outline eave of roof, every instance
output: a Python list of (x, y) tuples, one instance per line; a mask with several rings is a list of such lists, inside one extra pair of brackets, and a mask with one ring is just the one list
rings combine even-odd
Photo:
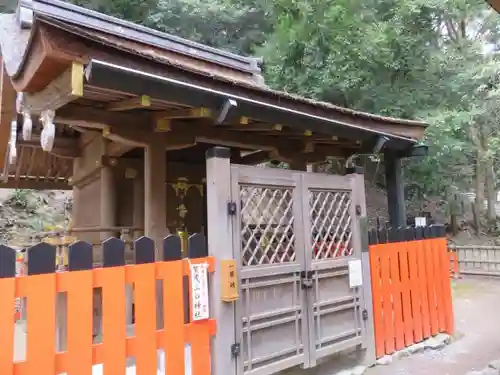
[(47, 17), (71, 24), (106, 33), (125, 39), (191, 56), (195, 56), (201, 59), (242, 71), (257, 74), (261, 73), (259, 66), (261, 59), (238, 55), (165, 33), (87, 9), (57, 0), (20, 0), (20, 9), (31, 10), (33, 14), (30, 20), (30, 14), (24, 17), (25, 26), (32, 24), (34, 16)]
[[(288, 101), (273, 103), (265, 102), (227, 92), (217, 90), (168, 77), (160, 76), (102, 61), (94, 60), (87, 66), (86, 73), (87, 83), (98, 87), (140, 95), (148, 95), (152, 97), (168, 101), (177, 101), (181, 99), (186, 104), (194, 106), (202, 106), (217, 110), (221, 108), (228, 100), (234, 100), (236, 104), (235, 110), (239, 116), (254, 117), (257, 113), (260, 120), (271, 123), (284, 123), (291, 126), (324, 134), (352, 137), (358, 137), (374, 144), (380, 136), (388, 138), (388, 146), (397, 150), (406, 150), (417, 144), (416, 140), (409, 138), (375, 130), (314, 113), (314, 106), (319, 106), (313, 101), (305, 101), (312, 106), (310, 111), (304, 111), (293, 108), (293, 101), (306, 99), (290, 96), (285, 96)], [(284, 97), (284, 93), (279, 93)]]

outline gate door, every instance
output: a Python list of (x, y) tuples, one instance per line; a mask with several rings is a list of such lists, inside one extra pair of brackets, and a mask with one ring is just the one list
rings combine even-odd
[(241, 346), (237, 369), (238, 375), (256, 374), (261, 375), (271, 374), (296, 365), (308, 365), (310, 343), (307, 333), (307, 320), (305, 316), (305, 290), (301, 288), (301, 275), (305, 269), (303, 216), (301, 190), (301, 174), (287, 170), (231, 165), (232, 197), (237, 206), (233, 229), (233, 247), (240, 271), (240, 299), (236, 305), (236, 334)]
[(362, 308), (363, 304), (361, 287), (351, 288), (349, 278), (349, 262), (353, 266), (360, 266), (361, 252), (355, 212), (361, 210), (356, 201), (355, 180), (347, 176), (339, 176), (304, 173), (302, 186), (303, 190), (305, 234), (307, 246), (305, 250), (307, 275), (310, 281), (307, 296), (310, 349), (310, 364), (314, 365), (318, 359), (362, 344)]

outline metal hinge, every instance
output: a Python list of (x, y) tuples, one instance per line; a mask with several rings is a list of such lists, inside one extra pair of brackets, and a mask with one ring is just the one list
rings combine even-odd
[(356, 205), (355, 208), (356, 215), (359, 216), (362, 214), (362, 209), (360, 205)]
[(230, 201), (229, 203), (228, 201), (227, 209), (228, 215), (232, 216), (237, 214), (237, 207), (236, 202), (232, 201)]
[(236, 343), (231, 345), (231, 356), (234, 358), (238, 357), (240, 355), (240, 351), (241, 347), (239, 343)]
[(368, 319), (368, 313), (367, 309), (363, 309), (362, 313), (362, 317), (363, 321), (367, 321)]
[(313, 282), (312, 278), (313, 276), (313, 272), (311, 271), (302, 271), (301, 274), (301, 285), (302, 289), (309, 289), (313, 287)]

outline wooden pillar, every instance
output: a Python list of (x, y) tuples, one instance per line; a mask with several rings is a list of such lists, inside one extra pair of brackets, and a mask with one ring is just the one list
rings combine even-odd
[(151, 238), (155, 241), (157, 252), (157, 259), (161, 259), (161, 246), (163, 238), (168, 234), (166, 215), (166, 165), (167, 167), (165, 146), (160, 140), (156, 140), (149, 143), (145, 149), (144, 164), (144, 193), (145, 202), (144, 206), (145, 226), (145, 235)]
[[(106, 166), (101, 169), (100, 178), (100, 187), (101, 203), (100, 207), (101, 225), (103, 227), (112, 227), (116, 226), (116, 194), (114, 177), (112, 168)], [(109, 230), (104, 232), (101, 232), (101, 240), (103, 241), (117, 234)]]
[(363, 286), (361, 287), (362, 295), (362, 302), (363, 309), (367, 311), (367, 319), (363, 321), (362, 333), (364, 340), (363, 364), (367, 366), (373, 365), (376, 361), (375, 340), (373, 317), (373, 300), (371, 284), (371, 277), (370, 260), (368, 242), (368, 223), (366, 209), (366, 199), (365, 182), (363, 169), (359, 167), (350, 168), (346, 171), (350, 178), (350, 182), (352, 190), (353, 220), (354, 220), (352, 242), (354, 250), (354, 257), (360, 259), (362, 264), (362, 272)]
[(213, 340), (211, 360), (211, 375), (218, 375), (236, 374), (236, 363), (231, 354), (231, 346), (236, 343), (235, 330), (235, 307), (234, 302), (230, 303), (221, 302), (220, 266), (221, 260), (234, 258), (233, 250), (232, 229), (231, 219), (227, 212), (229, 203), (231, 199), (230, 152), (228, 148), (216, 147), (208, 150), (206, 155), (207, 217), (208, 249), (209, 255), (216, 257), (216, 270), (210, 282), (210, 305), (212, 317), (217, 320), (217, 331)]
[[(138, 174), (134, 180), (133, 191), (133, 226), (137, 228), (144, 228), (145, 222), (145, 214), (144, 210), (145, 202), (144, 178), (142, 173), (138, 172)], [(134, 232), (132, 237), (137, 238), (144, 234), (144, 232)]]
[[(163, 240), (168, 234), (166, 214), (166, 168), (167, 166), (165, 146), (161, 138), (158, 140), (154, 140), (146, 146), (144, 154), (144, 217), (145, 215), (144, 225), (145, 235), (154, 240), (156, 247), (156, 260), (162, 260), (162, 248)], [(161, 281), (157, 281), (156, 296), (156, 311), (157, 329), (164, 328), (163, 315), (163, 286)]]
[(391, 227), (397, 228), (406, 226), (406, 220), (403, 173), (402, 160), (403, 159), (391, 152), (386, 152), (384, 155), (384, 160), (388, 208), (389, 220)]
[(307, 164), (304, 160), (298, 159), (296, 159), (289, 163), (289, 168), (293, 170), (302, 171), (307, 171)]

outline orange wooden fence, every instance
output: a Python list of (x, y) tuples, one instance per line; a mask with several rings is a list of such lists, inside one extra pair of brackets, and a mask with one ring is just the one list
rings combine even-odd
[[(188, 252), (190, 259), (181, 259), (181, 244), (178, 236), (168, 236), (163, 243), (163, 261), (155, 263), (155, 245), (151, 239), (144, 237), (135, 242), (135, 265), (125, 265), (124, 242), (115, 238), (105, 241), (102, 246), (103, 267), (93, 268), (92, 245), (80, 241), (70, 246), (68, 271), (55, 273), (54, 269), (56, 252), (53, 246), (42, 243), (28, 249), (28, 276), (15, 277), (15, 250), (0, 245), (0, 375), (12, 375), (59, 374), (78, 375), (91, 374), (92, 365), (103, 364), (104, 375), (124, 374), (127, 358), (135, 357), (137, 375), (157, 375), (157, 349), (165, 349), (165, 373), (173, 375), (185, 375), (185, 344), (191, 345), (192, 375), (210, 375), (210, 338), (215, 332), (215, 321), (210, 319), (194, 322), (185, 320), (185, 309), (186, 299), (183, 287), (185, 277), (189, 275), (192, 264), (207, 264), (209, 272), (213, 272), (213, 259), (206, 256), (205, 240), (199, 235), (192, 235)], [(14, 363), (14, 331), (13, 304), (16, 297), (27, 297), (26, 340), (26, 359), (21, 362)], [(56, 293), (67, 294), (65, 351), (56, 351)], [(93, 344), (93, 298), (94, 288), (102, 288), (102, 343)], [(135, 336), (127, 337), (125, 284), (134, 284)], [(157, 295), (156, 285), (158, 279), (162, 283), (163, 314), (164, 328), (157, 330), (156, 307)]]
[(404, 230), (374, 231), (370, 232), (370, 258), (374, 319), (376, 354), (379, 357), (390, 354), (441, 332), (452, 333), (454, 329), (450, 274), (450, 259), (447, 250), (447, 243), (442, 226), (427, 228), (411, 228)]

